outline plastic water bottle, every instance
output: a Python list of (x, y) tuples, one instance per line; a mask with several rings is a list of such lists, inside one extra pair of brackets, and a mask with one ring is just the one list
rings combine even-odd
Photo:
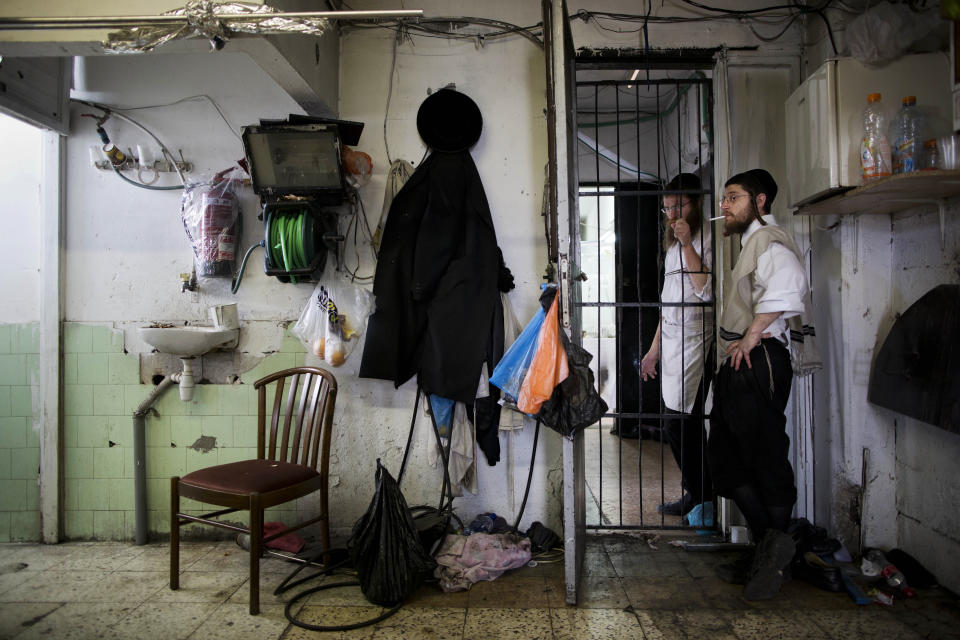
[(864, 131), (860, 151), (861, 181), (864, 185), (876, 179), (891, 176), (891, 152), (889, 140), (886, 134), (886, 120), (880, 93), (871, 93), (868, 97), (868, 103), (863, 113)]
[(894, 122), (893, 169), (894, 174), (906, 173), (920, 169), (922, 117), (916, 106), (916, 96), (908, 96), (903, 98), (901, 109), (897, 112)]
[(872, 549), (866, 554), (865, 559), (880, 568), (880, 575), (887, 585), (895, 589), (901, 590), (906, 597), (914, 597), (915, 591), (908, 585), (905, 577), (885, 556), (879, 549)]
[(938, 170), (940, 163), (936, 138), (925, 141), (924, 145), (923, 170)]

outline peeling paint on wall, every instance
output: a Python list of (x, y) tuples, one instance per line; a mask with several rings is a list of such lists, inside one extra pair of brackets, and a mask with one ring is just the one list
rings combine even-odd
[(207, 453), (216, 448), (217, 442), (215, 437), (202, 435), (189, 447), (192, 449), (201, 453)]
[(846, 546), (851, 553), (859, 552), (861, 533), (861, 516), (862, 508), (861, 499), (862, 489), (860, 485), (845, 483), (838, 476), (837, 481), (841, 483), (835, 494), (833, 503), (834, 507), (834, 536)]

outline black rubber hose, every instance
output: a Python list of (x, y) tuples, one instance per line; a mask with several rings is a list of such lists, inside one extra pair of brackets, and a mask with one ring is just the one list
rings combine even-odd
[(397, 485), (400, 486), (407, 463), (412, 441), (421, 394), (421, 389), (418, 384), (414, 407), (407, 441), (399, 473), (397, 479)]
[(342, 625), (314, 625), (297, 620), (290, 611), (294, 603), (306, 596), (319, 591), (333, 588), (359, 585), (359, 582), (343, 582), (345, 583), (324, 584), (302, 592), (293, 597), (285, 606), (285, 617), (294, 625), (308, 630), (325, 632), (334, 631), (347, 631), (373, 625), (394, 615), (402, 606), (403, 602), (397, 604), (382, 614), (374, 618), (360, 622)]
[[(291, 624), (306, 629), (316, 631), (347, 631), (372, 625), (377, 623), (395, 614), (401, 607), (403, 603), (399, 603), (384, 613), (372, 619), (344, 625), (314, 625), (297, 620), (291, 611), (293, 604), (310, 594), (323, 590), (340, 587), (353, 586), (359, 586), (360, 582), (352, 581), (329, 584), (324, 584), (301, 592), (292, 597), (285, 605), (285, 616)], [(304, 578), (291, 582), (292, 579), (308, 566), (305, 562), (288, 575), (274, 591), (273, 595), (279, 595), (297, 586), (321, 576), (329, 574), (349, 562), (349, 555), (345, 555), (344, 559)], [(321, 551), (310, 558), (308, 562), (314, 561), (335, 551), (347, 553), (347, 549), (330, 549)]]
[[(430, 403), (430, 416), (436, 441), (441, 453), (444, 473), (444, 480), (441, 495), (441, 501), (437, 511), (442, 512), (446, 509), (452, 509), (452, 504), (454, 497), (452, 494), (452, 483), (449, 476), (449, 449), (444, 447), (442, 441), (432, 405)], [(452, 439), (448, 439), (448, 445), (452, 443)], [(449, 502), (447, 499), (449, 490)]]
[(537, 417), (529, 471), (523, 498), (513, 529), (516, 534), (522, 518), (532, 482), (532, 478), (541, 422)]
[(233, 294), (236, 294), (238, 290), (244, 274), (246, 264), (249, 257), (253, 250), (258, 247), (265, 247), (265, 241), (261, 241), (248, 248), (241, 262), (241, 264), (236, 277), (232, 282), (231, 289)]

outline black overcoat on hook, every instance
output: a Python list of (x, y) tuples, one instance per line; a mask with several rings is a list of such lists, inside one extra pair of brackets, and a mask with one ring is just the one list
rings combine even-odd
[(359, 376), (390, 380), (398, 387), (417, 374), (422, 388), (428, 393), (468, 403), (474, 402), (498, 304), (497, 282), (499, 254), (491, 215), (479, 174), (468, 151), (430, 154), (393, 199), (384, 231), (374, 282), (376, 310), (369, 320)]

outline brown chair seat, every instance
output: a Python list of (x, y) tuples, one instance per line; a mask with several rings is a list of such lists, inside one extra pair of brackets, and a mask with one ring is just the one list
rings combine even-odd
[(181, 478), (180, 483), (199, 488), (235, 494), (266, 493), (308, 480), (320, 474), (314, 469), (304, 465), (274, 460), (250, 459), (196, 470)]

